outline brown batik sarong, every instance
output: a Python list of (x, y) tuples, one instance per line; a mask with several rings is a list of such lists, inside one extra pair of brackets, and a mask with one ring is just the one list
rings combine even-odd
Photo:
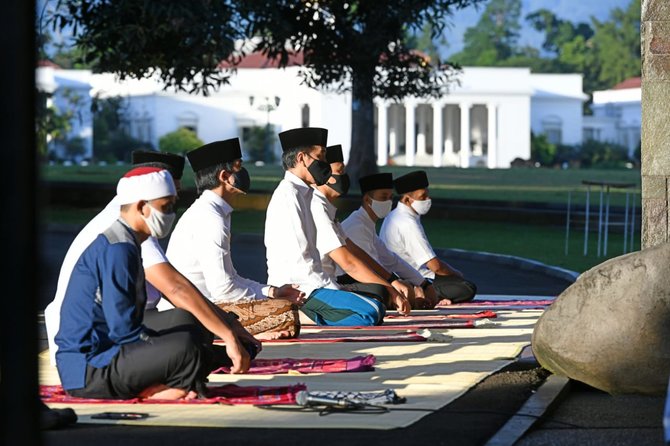
[(216, 305), (222, 310), (235, 313), (243, 327), (253, 335), (269, 332), (287, 331), (291, 338), (298, 336), (300, 331), (299, 311), (298, 306), (284, 299), (268, 299), (243, 303), (228, 304), (224, 303)]

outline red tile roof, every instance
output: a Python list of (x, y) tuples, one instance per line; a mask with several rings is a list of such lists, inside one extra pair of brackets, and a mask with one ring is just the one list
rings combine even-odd
[(632, 77), (621, 82), (612, 87), (613, 90), (631, 89), (636, 88), (641, 88), (641, 77)]
[[(278, 60), (271, 60), (259, 52), (254, 52), (243, 57), (239, 63), (235, 65), (238, 68), (277, 68), (279, 64)], [(304, 60), (302, 52), (290, 55), (286, 66), (297, 66), (302, 65)], [(231, 65), (229, 62), (225, 61), (220, 64), (221, 67), (230, 67)]]
[(40, 60), (37, 62), (37, 66), (40, 67), (48, 67), (56, 69), (60, 69), (61, 67), (55, 63), (49, 60)]

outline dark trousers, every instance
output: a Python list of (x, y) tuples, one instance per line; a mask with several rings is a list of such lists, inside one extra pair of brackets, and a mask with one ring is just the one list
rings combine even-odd
[(103, 368), (87, 367), (85, 388), (68, 391), (72, 396), (105, 399), (127, 399), (136, 397), (148, 387), (159, 384), (188, 391), (193, 390), (205, 395), (205, 384), (207, 376), (213, 369), (223, 366), (230, 366), (231, 362), (225, 352), (225, 347), (212, 345), (213, 337), (189, 312), (179, 309), (160, 312), (151, 310), (146, 312), (144, 322), (147, 329), (139, 341), (123, 345), (110, 364)]
[(389, 297), (388, 290), (382, 285), (370, 283), (362, 283), (357, 281), (347, 274), (336, 277), (339, 285), (344, 285), (346, 290), (373, 298), (382, 302), (388, 309), (389, 303)]
[[(178, 311), (171, 310), (160, 312), (156, 310), (149, 310), (145, 311), (144, 320), (144, 325), (148, 328), (157, 332), (166, 333), (185, 330), (191, 332), (197, 341), (205, 347), (205, 351), (211, 364), (211, 371), (223, 367), (229, 367), (233, 364), (226, 352), (226, 345), (212, 345), (215, 338), (214, 334), (208, 330), (190, 313), (184, 310), (178, 309)], [(258, 352), (255, 345), (246, 340), (242, 340), (242, 345), (249, 354), (251, 359), (255, 358)]]
[(463, 278), (456, 276), (444, 276), (436, 275), (433, 284), (437, 294), (440, 299), (448, 299), (455, 303), (466, 302), (472, 300), (476, 294), (477, 288), (475, 284)]

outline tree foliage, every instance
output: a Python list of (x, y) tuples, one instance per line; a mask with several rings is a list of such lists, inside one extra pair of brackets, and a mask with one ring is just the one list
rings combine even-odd
[(285, 66), (293, 52), (301, 52), (304, 58), (301, 74), (305, 84), (315, 88), (338, 91), (352, 91), (352, 130), (351, 149), (348, 166), (349, 174), (354, 178), (377, 171), (374, 144), (374, 97), (396, 100), (409, 96), (426, 97), (443, 95), (458, 72), (453, 66), (444, 64), (439, 60), (430, 60), (424, 53), (414, 50), (407, 42), (408, 31), (415, 32), (428, 25), (436, 38), (441, 33), (447, 20), (455, 9), (477, 3), (481, 0), (410, 0), (391, 2), (377, 2), (357, 0), (334, 0), (319, 2), (249, 0), (242, 3), (243, 16), (252, 18), (247, 23), (246, 35), (255, 37), (256, 49)]
[(467, 29), (464, 36), (464, 50), (452, 57), (454, 61), (462, 65), (485, 66), (497, 65), (497, 61), (505, 60), (515, 55), (516, 46), (521, 27), (520, 23), (521, 5), (521, 0), (491, 0), (487, 5), (475, 26)]
[(48, 148), (48, 142), (53, 141), (64, 141), (71, 128), (70, 121), (74, 114), (70, 111), (60, 111), (53, 105), (48, 105), (48, 96), (44, 93), (39, 92), (36, 97), (37, 101), (36, 108), (36, 119), (35, 123), (36, 127), (36, 143), (38, 154), (43, 157), (47, 156)]
[(120, 0), (58, 0), (56, 8), (49, 19), (55, 29), (72, 28), (75, 44), (79, 52), (76, 56), (78, 62), (93, 65), (99, 72), (113, 72), (123, 79), (127, 77), (143, 78), (157, 75), (170, 87), (191, 92), (206, 93), (226, 82), (230, 73), (220, 67), (221, 62), (232, 58), (236, 42), (241, 36), (233, 24), (239, 21), (235, 14), (235, 8), (228, 1), (198, 0), (185, 1), (176, 0), (152, 1)]
[[(129, 0), (59, 0), (57, 11), (51, 18), (56, 28), (74, 27), (76, 45), (81, 49), (84, 62), (94, 62), (97, 70), (116, 73), (121, 77), (147, 77), (157, 73), (167, 85), (188, 91), (206, 93), (227, 81), (231, 71), (222, 70), (222, 62), (233, 69), (245, 51), (259, 51), (285, 67), (291, 55), (300, 51), (304, 61), (301, 74), (304, 83), (313, 88), (352, 92), (352, 150), (350, 156), (351, 175), (356, 178), (358, 168), (364, 174), (376, 171), (374, 148), (373, 97), (398, 100), (409, 95), (421, 97), (442, 95), (457, 73), (456, 68), (431, 58), (407, 45), (406, 35), (428, 25), (434, 37), (439, 36), (453, 11), (484, 0), (400, 0), (392, 2), (376, 2), (365, 0), (333, 0), (296, 2), (291, 0), (246, 0), (218, 2), (211, 0), (144, 2)], [(240, 38), (253, 39), (254, 45), (235, 49), (235, 41)]]
[(174, 131), (166, 134), (159, 138), (159, 149), (164, 152), (166, 152), (183, 155), (186, 152), (203, 145), (203, 141), (199, 139), (195, 132), (187, 128), (182, 127)]
[(476, 26), (466, 29), (465, 44), (462, 51), (451, 57), (461, 65), (482, 66), (512, 66), (529, 67), (535, 72), (560, 73), (582, 73), (584, 77), (584, 88), (587, 93), (610, 87), (628, 78), (640, 75), (640, 0), (632, 0), (626, 9), (615, 8), (611, 11), (609, 19), (601, 22), (592, 17), (586, 22), (573, 23), (557, 16), (549, 9), (540, 9), (529, 14), (524, 18), (535, 30), (545, 34), (541, 48), (518, 47), (517, 40), (520, 24), (520, 0), (492, 0), (484, 10)]
[(595, 72), (598, 87), (607, 88), (630, 77), (640, 76), (641, 70), (640, 22), (641, 18), (641, 9), (640, 0), (632, 0), (630, 5), (625, 9), (615, 8), (610, 15), (610, 20), (602, 22), (593, 19), (594, 33), (591, 44), (595, 54)]
[(124, 125), (126, 109), (126, 104), (123, 98), (119, 97), (114, 97), (104, 98), (94, 97), (92, 102), (93, 122), (93, 154), (96, 159), (109, 162), (124, 161), (130, 161), (130, 153), (134, 150), (151, 148), (151, 143), (139, 141), (129, 135)]

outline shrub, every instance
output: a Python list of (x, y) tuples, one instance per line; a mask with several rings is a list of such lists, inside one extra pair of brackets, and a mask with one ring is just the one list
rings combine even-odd
[(270, 125), (266, 126), (255, 126), (244, 129), (244, 147), (248, 154), (251, 162), (262, 161), (266, 163), (273, 163), (275, 160), (273, 149), (275, 138), (274, 126)]
[(534, 135), (531, 131), (531, 159), (545, 166), (553, 165), (556, 154), (556, 145), (549, 142), (544, 134), (538, 135)]
[(189, 129), (183, 127), (164, 135), (159, 140), (159, 150), (166, 152), (182, 155), (186, 152), (203, 145), (203, 141), (198, 138), (195, 132)]
[(70, 160), (86, 153), (85, 141), (82, 137), (77, 136), (66, 140), (64, 146), (65, 152)]
[(561, 144), (556, 147), (556, 152), (554, 160), (554, 163), (562, 167), (565, 164), (572, 166), (579, 165), (580, 163), (580, 156), (579, 147), (575, 146)]
[(582, 167), (592, 167), (619, 168), (625, 167), (628, 162), (627, 151), (625, 147), (611, 142), (604, 142), (592, 140), (588, 140), (582, 144), (580, 151), (580, 159)]
[(140, 149), (148, 150), (153, 148), (150, 143), (140, 141), (132, 137), (121, 131), (118, 131), (108, 134), (106, 139), (97, 141), (97, 146), (95, 150), (95, 159), (110, 162), (123, 161), (130, 162), (130, 155), (132, 151)]

